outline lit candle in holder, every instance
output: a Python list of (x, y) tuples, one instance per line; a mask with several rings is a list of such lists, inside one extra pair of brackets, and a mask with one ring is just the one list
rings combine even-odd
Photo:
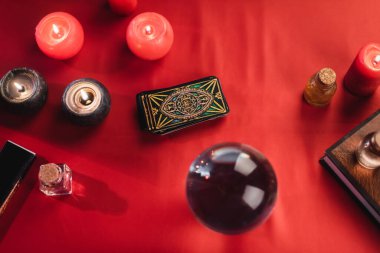
[(33, 69), (25, 68), (16, 68), (11, 70), (4, 75), (0, 81), (0, 96), (2, 103), (11, 109), (26, 112), (33, 112), (39, 109), (43, 106), (46, 101), (47, 95), (47, 86), (45, 81), (42, 76)]
[(351, 93), (358, 96), (369, 96), (373, 94), (379, 86), (380, 82), (380, 44), (374, 43), (370, 43), (363, 47), (359, 52), (344, 78), (344, 85), (347, 90)]
[(62, 60), (70, 58), (76, 55), (81, 49), (83, 45), (84, 41), (84, 32), (82, 26), (78, 20), (70, 14), (63, 12), (55, 12), (47, 15), (39, 22), (36, 28), (35, 35), (36, 41), (41, 51), (51, 58), (60, 59)]
[(123, 15), (127, 15), (133, 12), (135, 9), (137, 5), (137, 0), (109, 0), (109, 4), (110, 4), (112, 10), (117, 13)]
[(110, 110), (111, 104), (111, 99), (108, 91), (105, 86), (96, 80), (88, 78), (84, 78), (76, 80), (69, 84), (65, 90), (64, 94), (62, 98), (63, 110), (64, 112), (72, 121), (81, 125), (95, 125), (101, 122), (108, 114)]
[(134, 54), (143, 59), (150, 60), (154, 60), (159, 59), (165, 56), (169, 51), (173, 43), (174, 37), (173, 30), (170, 24), (166, 18), (161, 15), (157, 13), (149, 12), (145, 12), (135, 17), (130, 23), (127, 29), (126, 36), (127, 43), (130, 49)]

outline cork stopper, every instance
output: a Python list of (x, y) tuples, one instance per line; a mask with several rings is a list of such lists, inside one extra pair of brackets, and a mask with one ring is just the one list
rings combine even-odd
[(39, 174), (39, 180), (45, 184), (54, 184), (59, 182), (60, 180), (61, 169), (57, 164), (51, 163), (49, 164), (41, 165), (40, 167)]
[(326, 86), (330, 86), (334, 84), (336, 81), (336, 74), (334, 70), (330, 68), (322, 68), (318, 73), (318, 79), (322, 85)]

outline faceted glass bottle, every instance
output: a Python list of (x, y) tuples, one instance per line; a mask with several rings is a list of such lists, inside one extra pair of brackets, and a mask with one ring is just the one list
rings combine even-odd
[(380, 167), (380, 131), (379, 131), (368, 134), (364, 139), (363, 139), (358, 148), (356, 151), (356, 156), (359, 163), (361, 165), (369, 169), (375, 169)]
[(45, 194), (49, 196), (63, 195), (72, 194), (72, 173), (69, 167), (65, 164), (57, 164), (51, 163), (49, 164), (41, 165), (39, 172), (40, 190)]
[(312, 105), (320, 107), (325, 106), (329, 104), (336, 91), (337, 87), (336, 80), (336, 73), (330, 68), (323, 68), (317, 73), (312, 77), (311, 77), (306, 86), (304, 92), (304, 97), (307, 102)]

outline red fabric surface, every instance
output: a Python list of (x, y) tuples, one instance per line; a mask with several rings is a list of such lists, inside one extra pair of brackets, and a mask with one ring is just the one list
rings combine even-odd
[[(380, 90), (369, 99), (358, 99), (345, 92), (342, 86), (342, 79), (361, 46), (371, 41), (379, 42), (379, 0), (323, 0), (319, 1), (301, 0), (231, 1), (203, 0), (140, 0), (134, 15), (125, 18), (115, 15), (103, 0), (30, 1), (0, 0), (0, 73), (3, 74), (13, 67), (28, 66), (40, 71), (45, 77), (49, 86), (49, 99), (41, 112), (33, 117), (14, 115), (0, 109), (0, 142), (10, 139), (38, 153), (41, 157), (27, 177), (19, 192), (18, 204), (10, 207), (5, 224), (0, 227), (0, 252), (76, 252), (375, 252), (380, 252), (380, 230), (333, 177), (318, 164), (318, 160), (327, 148), (365, 118), (379, 108)], [(271, 162), (277, 174), (279, 185), (279, 197), (272, 216), (259, 228), (237, 236), (227, 236), (211, 231), (196, 220), (188, 207), (185, 194), (185, 182), (190, 162), (202, 151), (211, 145), (227, 141), (244, 142), (262, 151)], [(205, 123), (165, 136), (154, 136), (140, 131), (136, 119), (135, 95), (142, 90), (161, 88), (200, 78), (208, 75), (217, 75), (220, 79), (232, 112), (226, 118)], [(82, 77), (92, 77), (104, 83), (112, 95), (112, 109), (104, 124), (94, 128), (79, 127), (67, 122), (60, 113), (60, 100), (65, 86), (73, 80)], [(34, 27), (43, 16), (52, 11), (67, 11), (78, 18), (85, 30), (85, 43), (81, 53), (71, 60), (61, 61), (50, 59), (39, 51), (34, 40)], [(173, 25), (175, 40), (172, 49), (163, 60), (152, 62), (140, 60), (131, 54), (125, 44), (125, 29), (132, 16), (145, 11), (155, 11), (165, 16)], [(50, 162), (66, 162), (74, 172), (74, 194), (65, 198), (49, 198), (39, 192), (36, 175), (38, 165), (43, 159)], [(338, 77), (338, 91), (329, 107), (323, 109), (314, 108), (304, 103), (301, 97), (305, 83), (312, 74), (327, 65), (336, 70)]]

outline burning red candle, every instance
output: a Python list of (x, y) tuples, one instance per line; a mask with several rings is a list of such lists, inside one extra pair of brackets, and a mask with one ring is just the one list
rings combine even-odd
[(367, 96), (371, 95), (375, 92), (378, 87), (380, 83), (380, 44), (376, 43), (370, 43), (363, 47), (359, 52), (344, 78), (344, 85), (347, 90), (353, 94), (359, 96)]
[(157, 13), (151, 12), (145, 12), (135, 17), (130, 23), (127, 29), (126, 36), (127, 43), (130, 49), (134, 54), (143, 59), (150, 60), (155, 60), (161, 58), (166, 55), (169, 51), (173, 43), (174, 36), (172, 28), (170, 24), (166, 18), (161, 15)]
[(137, 5), (137, 0), (109, 0), (109, 3), (113, 11), (122, 15), (127, 15), (133, 12), (135, 9)]
[(41, 51), (51, 58), (60, 59), (67, 59), (72, 57), (78, 53), (81, 49), (83, 45), (84, 39), (84, 34), (82, 26), (78, 20), (70, 14), (63, 12), (55, 12), (47, 15), (39, 22), (36, 28), (35, 35), (36, 41)]

